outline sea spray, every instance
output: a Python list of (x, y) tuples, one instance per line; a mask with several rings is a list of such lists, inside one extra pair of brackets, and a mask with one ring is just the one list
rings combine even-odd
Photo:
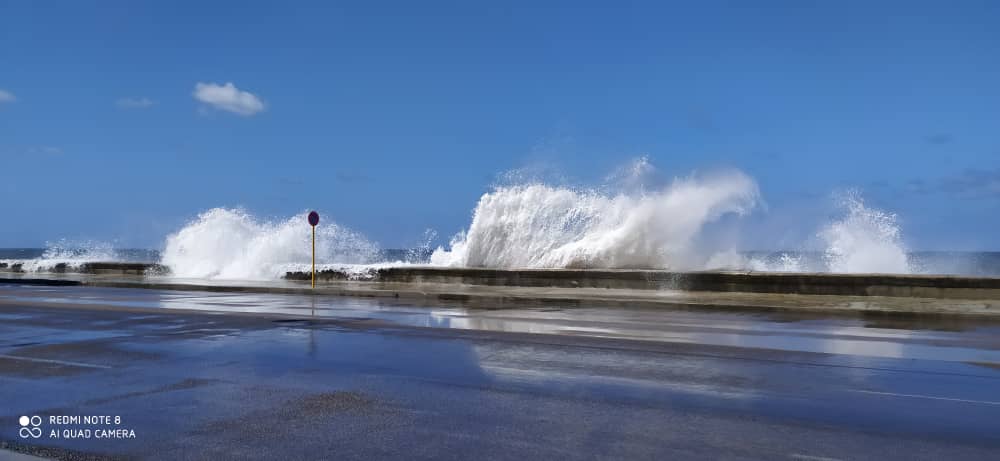
[[(839, 213), (816, 231), (815, 241), (801, 243), (805, 249), (794, 251), (760, 252), (727, 252), (716, 254), (706, 264), (704, 269), (724, 269), (766, 272), (821, 272), (844, 273), (910, 273), (915, 271), (904, 244), (901, 229), (895, 214), (870, 207), (857, 190), (835, 195), (834, 200)], [(813, 245), (819, 245), (818, 251)]]
[[(431, 264), (461, 267), (526, 268), (644, 268), (689, 269), (700, 268), (707, 258), (697, 252), (692, 243), (704, 226), (725, 214), (747, 214), (758, 202), (758, 187), (752, 179), (738, 170), (708, 175), (677, 178), (665, 186), (651, 190), (641, 187), (615, 193), (592, 189), (583, 190), (539, 184), (503, 186), (483, 195), (476, 206), (470, 227), (452, 240), (449, 249), (440, 248), (431, 255)], [(647, 164), (635, 170), (645, 175)]]
[(867, 206), (859, 192), (851, 191), (838, 198), (843, 215), (826, 226), (818, 234), (826, 246), (824, 255), (830, 272), (849, 273), (910, 273), (911, 269), (896, 215)]
[[(265, 280), (278, 278), (289, 270), (307, 270), (311, 258), (310, 229), (305, 220), (305, 213), (284, 220), (274, 221), (261, 220), (242, 210), (236, 209), (214, 208), (203, 213), (176, 233), (168, 236), (161, 262), (170, 268), (174, 276), (186, 278), (235, 279)], [(333, 222), (326, 221), (317, 227), (316, 246), (318, 264), (365, 264), (374, 262), (378, 247), (360, 235)]]
[(0, 262), (9, 265), (18, 265), (21, 271), (28, 272), (47, 272), (55, 270), (60, 267), (67, 268), (75, 268), (89, 262), (113, 261), (122, 260), (121, 252), (117, 251), (112, 243), (89, 240), (74, 240), (62, 239), (55, 242), (46, 242), (46, 247), (39, 257), (27, 259), (2, 259)]
[(784, 251), (778, 252), (761, 254), (757, 252), (749, 256), (744, 256), (744, 263), (741, 268), (754, 271), (767, 272), (796, 272), (811, 271), (818, 272), (823, 271), (825, 267), (816, 267), (819, 265), (810, 265), (808, 259), (808, 254)]
[(42, 260), (61, 261), (111, 261), (115, 259), (115, 249), (113, 244), (106, 242), (87, 240), (81, 241), (62, 239), (55, 242), (47, 242), (45, 251), (41, 257)]
[[(508, 182), (481, 196), (468, 229), (456, 235), (447, 248), (430, 249), (436, 233), (429, 231), (409, 249), (383, 250), (361, 235), (326, 219), (317, 229), (317, 268), (335, 269), (362, 276), (380, 267), (419, 264), (455, 267), (530, 268), (636, 268), (649, 269), (907, 273), (919, 268), (920, 272), (997, 273), (991, 262), (980, 267), (956, 255), (946, 259), (908, 255), (896, 215), (869, 206), (856, 191), (838, 197), (840, 213), (825, 225), (808, 224), (816, 238), (786, 252), (749, 252), (734, 243), (744, 241), (767, 246), (767, 236), (740, 237), (740, 216), (761, 209), (756, 181), (737, 170), (675, 178), (659, 174), (646, 158), (640, 158), (607, 177), (603, 185), (588, 188), (566, 186), (566, 181), (545, 182), (535, 179), (518, 183), (518, 174), (506, 175)], [(159, 262), (170, 267), (173, 276), (186, 278), (274, 280), (288, 272), (310, 269), (310, 232), (304, 213), (285, 219), (261, 219), (239, 209), (214, 208), (204, 212), (167, 238), (159, 257), (153, 251), (119, 250), (104, 242), (61, 240), (29, 255), (15, 253), (0, 262), (27, 272), (45, 271), (99, 261)]]

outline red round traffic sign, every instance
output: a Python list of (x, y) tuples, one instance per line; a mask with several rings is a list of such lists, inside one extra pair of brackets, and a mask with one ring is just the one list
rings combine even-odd
[(308, 221), (311, 226), (314, 226), (318, 225), (319, 221), (319, 214), (315, 211), (311, 211), (308, 216)]

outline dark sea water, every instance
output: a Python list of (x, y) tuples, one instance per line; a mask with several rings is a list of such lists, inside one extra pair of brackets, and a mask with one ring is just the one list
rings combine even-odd
[[(908, 253), (908, 259), (913, 273), (924, 274), (947, 274), (992, 277), (1000, 277), (1000, 252), (967, 252), (921, 251)], [(50, 250), (39, 248), (0, 248), (0, 261), (8, 260), (61, 259), (104, 261), (139, 262), (154, 263), (160, 261), (160, 254), (157, 250), (139, 249), (109, 249), (95, 253), (94, 250), (74, 250), (60, 249), (56, 255)], [(781, 268), (781, 259), (791, 257), (798, 260), (798, 270), (809, 272), (825, 272), (824, 254), (817, 252), (744, 252), (748, 258), (766, 262), (768, 267)], [(380, 249), (376, 261), (394, 262), (399, 261), (415, 264), (428, 263), (432, 251), (425, 248), (418, 249)]]

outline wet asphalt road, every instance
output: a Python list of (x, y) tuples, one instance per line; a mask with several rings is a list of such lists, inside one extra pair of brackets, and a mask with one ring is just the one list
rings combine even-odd
[[(0, 438), (8, 449), (48, 456), (84, 458), (91, 455), (156, 459), (386, 459), (1000, 459), (1000, 324), (949, 317), (935, 319), (886, 316), (816, 316), (799, 314), (580, 308), (466, 309), (459, 305), (411, 306), (350, 298), (0, 285)], [(119, 416), (119, 424), (73, 424), (51, 416)], [(40, 416), (42, 437), (21, 438), (19, 416)], [(135, 439), (96, 438), (110, 429), (135, 432)]]

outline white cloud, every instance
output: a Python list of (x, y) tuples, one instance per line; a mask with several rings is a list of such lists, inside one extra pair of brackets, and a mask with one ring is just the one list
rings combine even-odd
[(60, 148), (52, 146), (30, 146), (21, 148), (13, 151), (24, 155), (35, 156), (51, 156), (63, 154), (63, 150)]
[(1, 89), (0, 90), (0, 103), (5, 103), (12, 102), (16, 101), (16, 97), (11, 93), (8, 91)]
[(62, 149), (57, 147), (49, 146), (39, 146), (35, 147), (28, 148), (28, 153), (32, 155), (59, 155), (63, 153)]
[(0, 155), (49, 156), (54, 156), (63, 154), (64, 152), (61, 148), (52, 146), (42, 145), (37, 145), (33, 146), (0, 146)]
[(251, 116), (264, 110), (266, 106), (257, 96), (249, 92), (240, 90), (230, 82), (223, 85), (198, 82), (193, 93), (195, 99), (211, 107), (244, 116)]
[(150, 107), (154, 105), (155, 101), (145, 97), (140, 98), (121, 98), (116, 101), (116, 105), (120, 108), (127, 109), (142, 109)]

